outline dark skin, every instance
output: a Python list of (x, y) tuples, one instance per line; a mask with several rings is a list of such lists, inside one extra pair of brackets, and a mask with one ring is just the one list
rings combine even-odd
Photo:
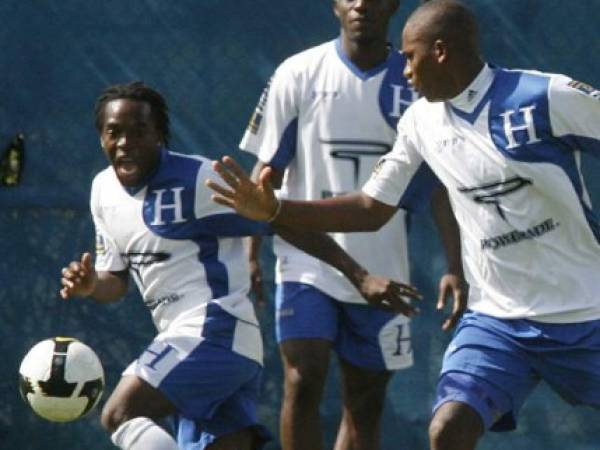
[[(479, 52), (476, 25), (471, 17), (461, 14), (463, 22), (459, 25), (454, 18), (462, 7), (453, 2), (435, 4), (428, 8), (420, 8), (409, 19), (404, 28), (402, 36), (402, 50), (407, 58), (407, 62), (404, 73), (416, 90), (430, 101), (442, 101), (451, 99), (465, 90), (481, 70), (484, 64)], [(474, 450), (485, 430), (480, 415), (466, 403), (451, 401), (443, 404), (435, 413), (430, 423), (429, 434), (431, 450)], [(456, 35), (456, 29), (465, 30), (463, 35)]]
[[(128, 99), (118, 99), (106, 103), (100, 135), (103, 150), (114, 169), (117, 177), (123, 186), (132, 187), (140, 186), (157, 169), (164, 140), (154, 120), (150, 105), (144, 102)], [(283, 226), (278, 226), (276, 231), (293, 244), (301, 245), (309, 253), (320, 256), (346, 274), (369, 301), (382, 308), (398, 311), (411, 316), (416, 312), (416, 308), (406, 301), (407, 297), (420, 298), (419, 294), (413, 287), (369, 274), (338, 247), (333, 240), (324, 235), (294, 232)], [(176, 413), (177, 409), (161, 392), (136, 376), (124, 376), (120, 381), (104, 407), (102, 414), (102, 424), (111, 434), (123, 423), (135, 417), (148, 417), (154, 420)], [(95, 271), (90, 253), (84, 253), (79, 261), (73, 261), (61, 271), (61, 298), (68, 299), (74, 297), (90, 297), (101, 304), (118, 302), (126, 293), (128, 288), (128, 271), (117, 272)], [(229, 449), (233, 446), (242, 450), (251, 448), (254, 434), (248, 428), (219, 438), (208, 447), (212, 450)]]
[[(283, 448), (287, 450), (310, 448), (318, 450), (322, 446), (319, 407), (330, 358), (331, 342), (321, 339), (290, 339), (281, 343), (280, 347), (285, 373), (285, 388), (280, 423), (280, 432)], [(334, 450), (357, 449), (375, 449), (379, 447), (379, 423), (382, 403), (391, 373), (387, 371), (376, 372), (355, 367), (341, 360), (343, 384), (343, 415)], [(339, 0), (333, 2), (333, 10), (340, 23), (340, 39), (345, 53), (355, 66), (364, 71), (370, 70), (384, 63), (388, 57), (389, 50), (387, 34), (389, 21), (400, 4), (395, 0)], [(283, 225), (294, 227), (298, 230), (334, 231), (375, 231), (390, 220), (397, 210), (361, 194), (339, 197), (340, 206), (335, 213), (337, 217), (328, 222), (310, 223), (306, 229), (290, 219)], [(449, 263), (450, 273), (444, 276), (440, 282), (438, 309), (444, 308), (449, 294), (454, 298), (453, 312), (444, 321), (442, 328), (449, 331), (456, 324), (464, 309), (466, 292), (462, 278), (461, 263), (458, 256)], [(263, 305), (265, 301), (259, 257), (260, 237), (253, 237), (251, 243), (250, 257), (252, 288), (258, 305)], [(271, 185), (280, 188), (285, 173), (259, 161), (255, 166), (252, 178), (258, 181), (261, 171), (269, 169)], [(436, 196), (436, 209), (442, 211), (440, 217), (452, 217), (447, 197), (444, 192)], [(454, 248), (452, 255), (460, 255), (460, 249)], [(356, 205), (366, 214), (356, 213)], [(346, 219), (350, 225), (346, 229), (342, 224)], [(444, 232), (456, 231), (448, 228)]]
[[(334, 0), (332, 4), (334, 13), (340, 22), (340, 36), (345, 53), (354, 64), (363, 71), (367, 71), (382, 64), (387, 59), (389, 51), (387, 34), (389, 21), (398, 8), (399, 0)], [(252, 237), (250, 245), (250, 258), (252, 291), (259, 306), (264, 306), (266, 302), (262, 281), (263, 277), (260, 262), (260, 245), (262, 241), (260, 237)], [(273, 169), (271, 181), (275, 188), (280, 188), (284, 173)], [(258, 161), (253, 171), (253, 176), (256, 180), (259, 172), (268, 165)]]
[[(433, 1), (417, 9), (404, 26), (402, 49), (408, 60), (404, 73), (418, 92), (431, 101), (444, 101), (453, 98), (468, 87), (483, 67), (478, 46), (477, 28), (471, 15), (465, 14), (463, 5), (453, 1)], [(382, 219), (376, 211), (382, 207), (363, 198), (361, 193), (342, 199), (338, 198), (312, 202), (299, 202), (283, 201), (275, 223), (294, 223), (309, 229), (329, 230), (370, 229)], [(213, 197), (214, 201), (235, 208), (240, 214), (259, 219), (264, 216), (271, 216), (277, 209), (277, 201), (270, 191), (271, 168), (266, 168), (261, 171), (256, 185), (251, 183), (231, 158), (224, 158), (222, 162), (215, 163), (215, 168), (227, 184), (228, 188), (212, 183), (208, 185), (217, 193)], [(482, 419), (472, 407), (463, 402), (449, 401), (441, 406), (434, 414), (429, 429), (429, 434), (431, 450), (474, 450), (484, 431)], [(461, 30), (462, 34), (457, 34), (455, 30)]]
[[(324, 232), (332, 231), (341, 232), (376, 231), (388, 221), (396, 211), (396, 207), (385, 204), (374, 199), (361, 192), (321, 200), (305, 201), (283, 200), (280, 207), (270, 182), (272, 167), (265, 167), (260, 173), (258, 181), (254, 183), (233, 158), (226, 156), (222, 161), (213, 163), (214, 170), (227, 182), (228, 188), (209, 180), (206, 184), (217, 193), (212, 197), (215, 202), (234, 209), (241, 215), (256, 220), (266, 220), (272, 217), (279, 208), (279, 212), (272, 223), (277, 226)], [(454, 279), (442, 280), (438, 307), (443, 307), (446, 297), (452, 293), (454, 299), (454, 307), (451, 315), (444, 324), (443, 329), (449, 329), (455, 325), (464, 311), (466, 290), (462, 282), (462, 269), (457, 249), (448, 251), (456, 256), (449, 261), (449, 271)], [(437, 200), (443, 199), (444, 205), (436, 209), (438, 214), (451, 213), (444, 191), (436, 193)], [(443, 235), (457, 234), (455, 221), (448, 221), (445, 226), (449, 228)], [(444, 243), (447, 248), (457, 244)]]
[(339, 0), (333, 2), (333, 10), (340, 23), (341, 28), (340, 33), (343, 48), (348, 57), (356, 66), (365, 71), (378, 66), (384, 62), (388, 55), (387, 37), (389, 21), (399, 6), (399, 0)]
[[(107, 103), (104, 113), (104, 119), (100, 135), (102, 147), (120, 182), (125, 186), (138, 186), (157, 169), (160, 158), (160, 152), (164, 141), (154, 121), (149, 104), (131, 99), (118, 99)], [(114, 433), (119, 426), (127, 421), (136, 417), (147, 417), (155, 421), (178, 412), (176, 406), (159, 391), (137, 376), (123, 376), (104, 406), (101, 417), (102, 426), (110, 433)], [(62, 270), (60, 296), (65, 299), (76, 297), (91, 297), (96, 301), (104, 304), (117, 302), (126, 294), (128, 287), (128, 275), (127, 271), (117, 272), (95, 271), (90, 253), (84, 253), (79, 261), (74, 261)], [(254, 435), (248, 428), (221, 437), (208, 447), (212, 450), (227, 450), (233, 448), (249, 450), (253, 447)]]

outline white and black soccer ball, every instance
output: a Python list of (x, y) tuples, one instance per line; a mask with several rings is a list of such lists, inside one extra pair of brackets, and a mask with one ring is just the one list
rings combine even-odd
[(105, 385), (103, 368), (97, 355), (90, 347), (73, 338), (57, 337), (39, 342), (31, 348), (24, 358), (19, 369), (20, 389), (21, 396), (30, 406), (36, 414), (45, 419), (55, 422), (66, 422), (75, 420), (83, 416), (93, 409), (100, 399)]

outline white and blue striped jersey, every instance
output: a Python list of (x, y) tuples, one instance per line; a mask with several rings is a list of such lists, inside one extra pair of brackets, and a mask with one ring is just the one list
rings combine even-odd
[(215, 304), (245, 324), (251, 324), (234, 344), (234, 351), (261, 362), (262, 358), (262, 347), (258, 325), (251, 302), (246, 295), (249, 289), (249, 272), (246, 252), (241, 237), (266, 232), (267, 224), (246, 220), (211, 201), (211, 190), (204, 185), (208, 177), (218, 182), (219, 176), (211, 169), (211, 163), (207, 158), (178, 154), (163, 149), (159, 167), (144, 187), (136, 191), (125, 188), (119, 182), (112, 167), (108, 167), (94, 178), (91, 193), (91, 209), (96, 229), (97, 243), (95, 267), (97, 271), (129, 271), (152, 315), (153, 320), (159, 332), (172, 331), (186, 333), (203, 325), (209, 304)]
[[(256, 154), (259, 160), (285, 173), (279, 197), (302, 200), (315, 200), (357, 191), (366, 181), (379, 157), (391, 150), (396, 134), (396, 124), (404, 110), (417, 96), (401, 73), (406, 59), (398, 52), (390, 47), (389, 57), (383, 64), (368, 71), (361, 71), (346, 57), (339, 38), (291, 56), (278, 67), (260, 100), (240, 145), (240, 149)], [(400, 210), (385, 227), (376, 233), (337, 233), (332, 236), (345, 250), (371, 272), (404, 281), (409, 280), (405, 212)], [(304, 253), (276, 237), (273, 247), (277, 256), (277, 282), (291, 281), (311, 284), (337, 300), (354, 303), (366, 303), (356, 289), (334, 268)]]
[(447, 188), (461, 232), (463, 258), (470, 287), (469, 309), (500, 318), (528, 318), (542, 322), (559, 323), (588, 321), (600, 318), (600, 260), (599, 229), (580, 170), (580, 152), (600, 153), (600, 93), (589, 86), (564, 76), (530, 71), (508, 70), (486, 66), (466, 90), (450, 101), (434, 103), (421, 99), (408, 109), (398, 124), (398, 139), (391, 153), (382, 159), (363, 190), (368, 195), (388, 204), (402, 204), (403, 198), (411, 189), (410, 177), (427, 164)]

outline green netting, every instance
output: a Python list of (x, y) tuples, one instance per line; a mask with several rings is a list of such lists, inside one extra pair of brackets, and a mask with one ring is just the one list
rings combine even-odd
[[(0, 187), (0, 310), (2, 363), (0, 367), (0, 448), (15, 450), (97, 450), (114, 448), (99, 426), (98, 411), (80, 422), (64, 425), (49, 424), (35, 417), (20, 400), (17, 387), (17, 369), (23, 354), (37, 341), (53, 335), (72, 335), (91, 345), (99, 354), (107, 372), (108, 387), (113, 388), (123, 367), (138, 354), (154, 333), (149, 317), (133, 291), (121, 305), (102, 307), (87, 301), (59, 301), (59, 267), (92, 246), (92, 229), (86, 206), (92, 175), (105, 165), (93, 124), (92, 108), (96, 96), (106, 85), (140, 78), (163, 92), (171, 107), (173, 150), (216, 157), (234, 151), (264, 84), (276, 65), (290, 54), (336, 36), (338, 27), (329, 2), (289, 0), (274, 1), (156, 0), (85, 2), (78, 0), (3, 0), (0, 4), (2, 50), (0, 54), (0, 149), (20, 130), (25, 134), (26, 167), (19, 187)], [(498, 65), (562, 72), (596, 85), (600, 84), (598, 20), (600, 0), (470, 0), (481, 21), (485, 54)], [(435, 285), (444, 265), (429, 217), (415, 217), (410, 238), (414, 281), (426, 294), (422, 315), (414, 322), (416, 366), (395, 376), (389, 391), (383, 426), (383, 450), (426, 450), (426, 431), (436, 378), (447, 337), (439, 329), (442, 317), (434, 311)], [(590, 450), (599, 448), (600, 423), (597, 412), (568, 406), (543, 385), (525, 405), (518, 432), (484, 437), (482, 450)], [(275, 434), (281, 393), (281, 367), (273, 338), (272, 305), (260, 312), (267, 348), (263, 400), (259, 414)], [(321, 409), (330, 448), (339, 418), (338, 379), (334, 369)], [(402, 20), (418, 1), (405, 0), (392, 28), (392, 42), (397, 43)], [(599, 168), (586, 160), (592, 197), (600, 196)], [(272, 265), (272, 256), (264, 251), (265, 266)], [(242, 161), (248, 166), (253, 162), (246, 156)], [(269, 448), (279, 448), (276, 440)]]

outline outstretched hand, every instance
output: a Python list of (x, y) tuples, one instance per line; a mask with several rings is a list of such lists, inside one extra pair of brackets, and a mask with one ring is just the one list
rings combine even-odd
[(413, 317), (419, 312), (418, 308), (408, 302), (408, 298), (421, 300), (422, 296), (415, 287), (398, 282), (382, 277), (369, 274), (365, 276), (360, 286), (360, 292), (370, 305), (386, 310), (402, 314), (408, 317)]
[(82, 256), (80, 261), (72, 261), (68, 266), (63, 268), (61, 272), (61, 282), (62, 288), (60, 291), (60, 295), (64, 300), (75, 296), (80, 296), (85, 297), (91, 295), (95, 288), (98, 279), (97, 274), (92, 263), (92, 258), (91, 254), (86, 252)]
[(453, 301), (452, 313), (445, 319), (442, 325), (442, 331), (448, 331), (455, 327), (462, 316), (467, 307), (468, 286), (462, 277), (452, 274), (446, 274), (440, 279), (438, 301), (436, 306), (438, 310), (443, 310), (446, 305), (448, 297), (452, 295)]
[(212, 195), (212, 200), (219, 204), (232, 208), (241, 215), (250, 219), (262, 221), (271, 221), (277, 213), (280, 206), (278, 200), (275, 196), (270, 180), (272, 172), (270, 167), (265, 167), (259, 174), (258, 183), (254, 183), (250, 178), (233, 158), (224, 156), (221, 161), (213, 161), (213, 168), (229, 187), (223, 186), (211, 180), (206, 180), (206, 185), (217, 193)]

